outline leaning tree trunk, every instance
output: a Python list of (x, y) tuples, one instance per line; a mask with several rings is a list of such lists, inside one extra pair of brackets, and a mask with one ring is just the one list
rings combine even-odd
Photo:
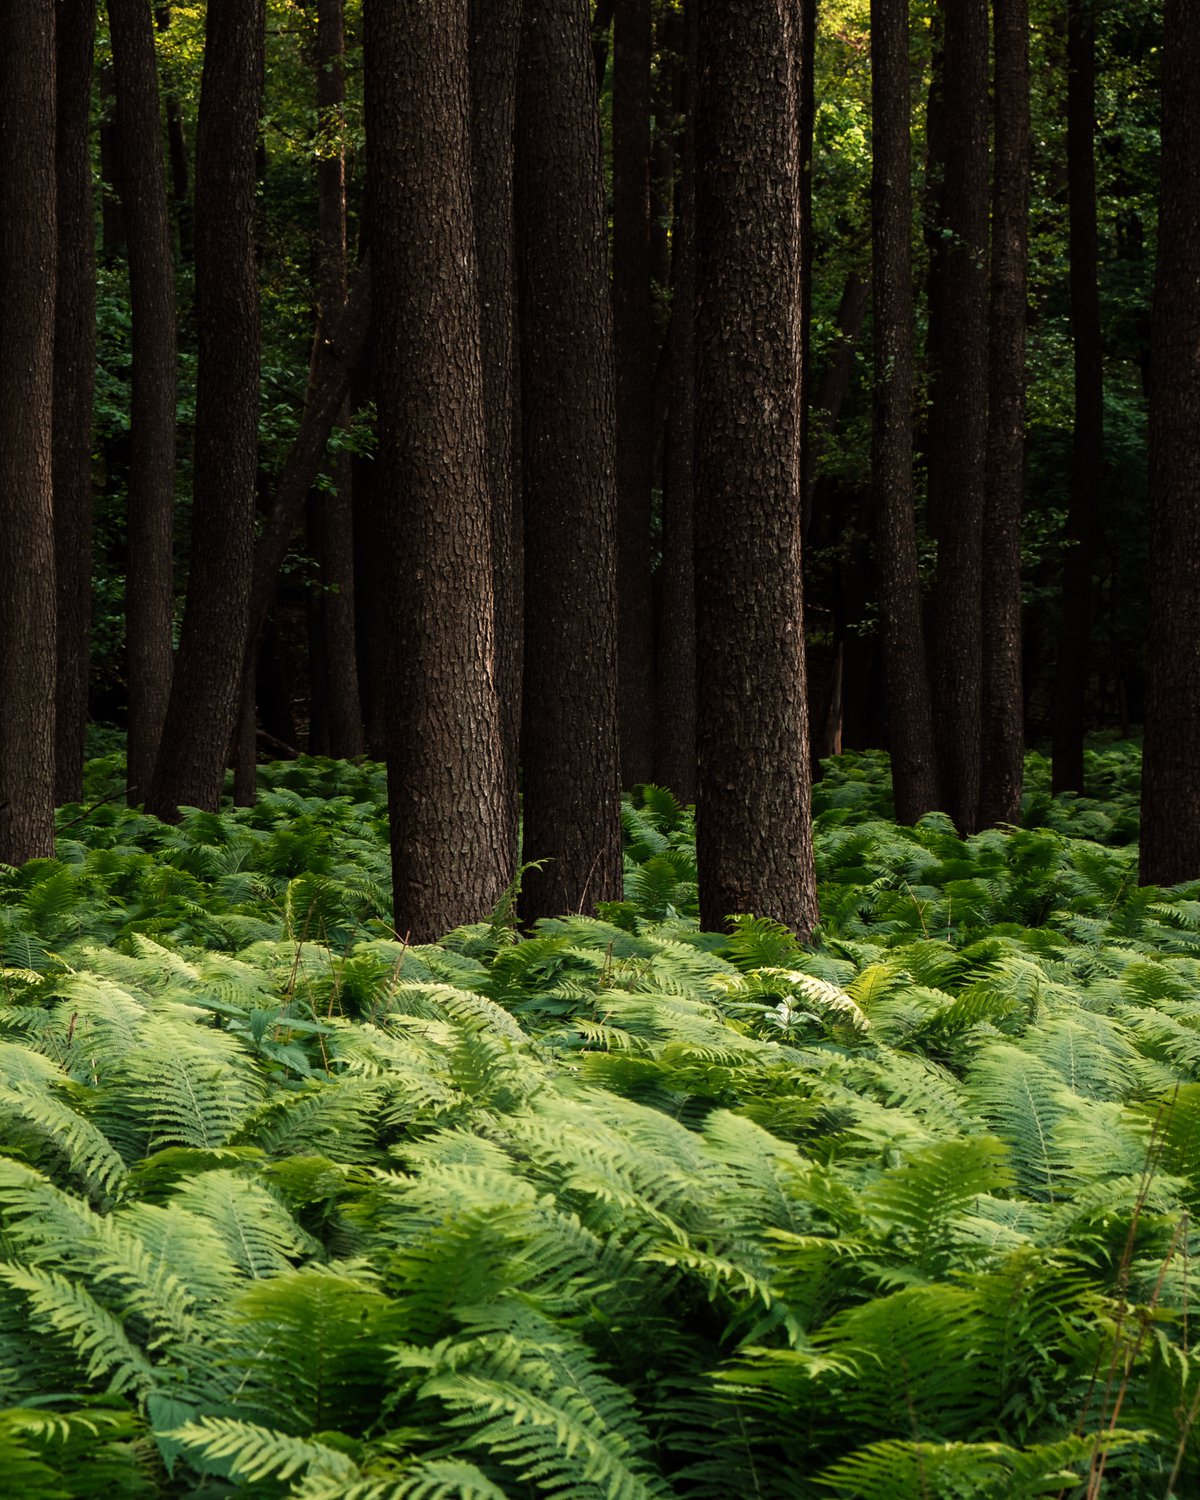
[(52, 462), (56, 257), (55, 0), (26, 0), (0, 8), (0, 330), (0, 622), (0, 862), (15, 865), (35, 857), (52, 857), (54, 849), (54, 796), (55, 596)]
[(370, 190), (380, 474), (378, 509), (386, 542), (383, 566), (392, 627), (385, 642), (388, 788), (396, 931), (418, 942), (433, 941), (454, 926), (487, 918), (514, 875), (502, 790), (503, 761), (494, 669), (490, 503), (479, 342), (480, 310), (472, 211), (467, 6), (447, 0), (416, 8), (369, 1), (366, 11), (366, 117)]
[(1152, 333), (1149, 434), (1150, 544), (1150, 612), (1141, 825), (1140, 881), (1168, 886), (1200, 875), (1200, 571), (1200, 482), (1195, 461), (1200, 448), (1200, 290), (1195, 273), (1200, 261), (1200, 95), (1194, 82), (1200, 74), (1200, 12), (1191, 0), (1166, 0), (1164, 23), (1162, 153), (1162, 189)]
[(614, 417), (611, 310), (608, 286), (604, 193), (594, 67), (589, 37), (587, 0), (525, 0), (518, 81), (516, 189), (526, 555), (525, 578), (526, 639), (522, 739), (524, 782), (524, 859), (546, 862), (525, 875), (522, 910), (525, 921), (581, 909), (622, 895), (622, 863), (617, 732)]
[(173, 532), (176, 418), (176, 301), (152, 16), (144, 0), (108, 0), (118, 118), (122, 147), (121, 199), (127, 238), (132, 314), (131, 421), (132, 448), (128, 508), (128, 542), (126, 576), (126, 672), (128, 688), (128, 781), (130, 802), (143, 803), (147, 798), (162, 737), (171, 685), (173, 612)]
[(994, 0), (994, 65), (995, 153), (992, 222), (991, 293), (989, 324), (989, 402), (983, 588), (983, 749), (980, 810), (980, 826), (1019, 821), (1023, 780), (1024, 733), (1021, 614), (1021, 526), (1025, 473), (1025, 360), (1031, 138), (1030, 107), (1029, 21), (1027, 0)]
[(253, 562), (259, 369), (259, 315), (256, 260), (256, 148), (263, 79), (264, 0), (209, 0), (197, 140), (196, 189), (196, 298), (198, 357), (191, 558), (184, 617), (162, 744), (147, 807), (161, 817), (174, 818), (182, 804), (214, 810), (219, 806), (228, 752), (238, 719)]
[(875, 401), (872, 465), (877, 509), (876, 566), (880, 589), (895, 812), (900, 823), (911, 823), (939, 805), (938, 770), (924, 641), (913, 490), (914, 361), (914, 315), (912, 287), (908, 0), (871, 0), (873, 182), (872, 187)]
[(90, 137), (90, 116), (96, 0), (58, 0), (56, 60), (57, 273), (54, 349), (53, 442), (54, 540), (57, 606), (55, 778), (55, 799), (59, 804), (81, 799), (87, 722), (92, 591), (92, 430), (95, 366), (95, 234)]
[(801, 570), (800, 378), (801, 374), (800, 185), (798, 14), (792, 0), (704, 0), (700, 10), (697, 136), (698, 312), (696, 519), (699, 763), (698, 842), (701, 924), (713, 930), (738, 912), (773, 918), (807, 938), (818, 916), (812, 846)]

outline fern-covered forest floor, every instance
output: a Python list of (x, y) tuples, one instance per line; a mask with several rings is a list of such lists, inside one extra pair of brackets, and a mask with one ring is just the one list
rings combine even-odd
[[(961, 839), (940, 815), (907, 830), (891, 823), (886, 758), (851, 754), (830, 765), (815, 794), (822, 925), (811, 949), (766, 922), (744, 919), (731, 938), (697, 931), (691, 815), (653, 788), (626, 802), (627, 898), (597, 918), (563, 917), (518, 942), (504, 911), (433, 946), (406, 946), (391, 928), (382, 770), (315, 760), (264, 768), (258, 807), (166, 826), (111, 802), (61, 811), (59, 859), (0, 871), (0, 1491), (22, 1497), (233, 1495), (311, 1500), (859, 1497), (1200, 1496), (1200, 1274), (1200, 887), (1147, 891), (1136, 886), (1137, 752), (1121, 745), (1089, 755), (1089, 799), (1050, 799), (1046, 765), (1031, 757), (1022, 829)], [(89, 801), (123, 784), (115, 759), (91, 764)]]

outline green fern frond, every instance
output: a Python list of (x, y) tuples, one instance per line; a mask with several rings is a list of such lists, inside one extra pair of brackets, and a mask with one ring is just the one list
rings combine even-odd
[(293, 1436), (243, 1421), (224, 1417), (203, 1416), (163, 1435), (180, 1446), (196, 1467), (251, 1484), (270, 1478), (285, 1482), (302, 1473), (338, 1484), (338, 1495), (345, 1495), (345, 1483), (359, 1477), (359, 1468), (347, 1454), (326, 1444)]
[(0, 1280), (25, 1297), (32, 1323), (64, 1338), (81, 1361), (87, 1378), (92, 1381), (108, 1375), (107, 1389), (114, 1394), (127, 1390), (142, 1392), (150, 1385), (154, 1372), (144, 1353), (130, 1340), (120, 1319), (95, 1300), (82, 1285), (62, 1273), (0, 1263)]

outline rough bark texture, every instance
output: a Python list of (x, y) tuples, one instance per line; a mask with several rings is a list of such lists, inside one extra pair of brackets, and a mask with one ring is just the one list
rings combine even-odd
[(872, 203), (875, 395), (872, 462), (877, 520), (875, 557), (881, 600), (894, 801), (898, 822), (911, 823), (939, 805), (938, 770), (924, 641), (913, 491), (914, 359), (914, 315), (912, 287), (908, 0), (871, 0), (873, 182)]
[(486, 919), (514, 874), (502, 790), (500, 719), (494, 672), (491, 532), (479, 339), (479, 299), (472, 215), (467, 6), (447, 0), (403, 7), (370, 0), (366, 10), (366, 112), (371, 213), (380, 475), (377, 504), (387, 542), (383, 563), (392, 624), (385, 644), (388, 781), (396, 930), (418, 942), (432, 941), (456, 925)]
[(946, 120), (940, 210), (934, 229), (940, 234), (940, 314), (942, 331), (931, 376), (928, 514), (938, 547), (935, 593), (935, 631), (931, 656), (933, 696), (939, 730), (938, 750), (943, 804), (962, 834), (977, 827), (981, 758), (982, 558), (987, 410), (988, 139), (987, 124), (988, 0), (943, 0), (941, 70), (942, 103)]
[(651, 596), (651, 489), (655, 439), (654, 402), (655, 335), (651, 294), (650, 185), (651, 31), (650, 0), (616, 0), (613, 31), (613, 231), (612, 276), (616, 414), (616, 476), (618, 515), (618, 700), (622, 783), (628, 787), (650, 779), (653, 763), (653, 614)]
[(774, 918), (806, 938), (817, 918), (812, 846), (801, 573), (800, 410), (801, 340), (798, 12), (791, 0), (705, 0), (700, 12), (697, 126), (698, 314), (696, 519), (699, 760), (698, 850), (702, 927), (720, 929), (729, 914), (748, 913)]
[[(355, 757), (364, 751), (356, 659), (353, 560), (353, 505), (351, 455), (334, 455), (329, 465), (333, 489), (317, 493), (311, 508), (310, 538), (319, 567), (320, 590), (314, 602), (320, 671), (314, 675), (314, 724), (321, 721), (322, 752), (338, 758)], [(318, 0), (316, 54), (318, 129), (324, 143), (317, 167), (319, 264), (317, 341), (345, 306), (348, 285), (347, 252), (346, 161), (343, 134), (345, 94), (344, 61), (344, 0)], [(345, 403), (337, 418), (343, 425), (349, 421), (349, 404)]]
[(516, 198), (526, 546), (525, 589), (526, 640), (522, 737), (524, 780), (524, 859), (548, 862), (525, 876), (522, 909), (525, 920), (587, 908), (622, 895), (622, 867), (617, 726), (614, 432), (612, 341), (601, 153), (587, 0), (525, 0), (518, 84)]
[(1152, 331), (1149, 435), (1150, 539), (1150, 599), (1140, 861), (1141, 882), (1168, 885), (1200, 876), (1200, 574), (1200, 479), (1195, 460), (1200, 447), (1200, 285), (1195, 274), (1200, 258), (1200, 99), (1195, 80), (1200, 73), (1200, 12), (1191, 0), (1166, 0), (1164, 23), (1162, 157), (1162, 190)]
[(196, 190), (196, 298), (198, 349), (192, 538), (188, 591), (168, 713), (147, 809), (170, 819), (182, 804), (214, 810), (219, 806), (227, 754), (238, 718), (253, 559), (259, 369), (259, 316), (256, 265), (256, 146), (263, 80), (264, 0), (209, 0), (197, 139)]
[(517, 362), (514, 176), (516, 74), (520, 35), (520, 0), (473, 0), (469, 7), (474, 216), (481, 303), (480, 337), (489, 493), (491, 497), (496, 669), (503, 756), (503, 802), (513, 869), (519, 858), (519, 777), (523, 642), (523, 557), (519, 390)]
[(132, 452), (129, 484), (126, 586), (126, 673), (128, 693), (128, 774), (130, 802), (143, 803), (149, 792), (166, 716), (172, 672), (173, 548), (176, 406), (176, 304), (153, 22), (145, 0), (108, 0), (118, 119), (122, 143), (121, 199), (127, 238), (132, 314), (131, 425)]
[(811, 344), (813, 289), (813, 163), (816, 109), (816, 86), (815, 59), (817, 16), (817, 0), (797, 0), (799, 31), (800, 227), (801, 245), (801, 400), (802, 540), (807, 540), (811, 519), (817, 469), (817, 458), (812, 441), (815, 387), (810, 356)]
[(16, 865), (34, 857), (51, 857), (54, 849), (54, 719), (55, 597), (52, 460), (56, 259), (55, 0), (28, 0), (0, 8), (0, 330), (0, 626), (0, 862)]
[(1061, 617), (1056, 668), (1053, 728), (1052, 790), (1083, 791), (1083, 748), (1085, 702), (1089, 670), (1093, 575), (1103, 472), (1103, 353), (1098, 281), (1098, 244), (1095, 159), (1096, 85), (1094, 0), (1069, 0), (1067, 12), (1069, 263), (1072, 340), (1074, 348), (1074, 419)]
[(695, 95), (697, 20), (697, 0), (689, 0), (686, 9), (686, 115), (678, 209), (673, 240), (671, 323), (669, 338), (670, 386), (664, 454), (662, 563), (655, 705), (656, 716), (655, 781), (671, 789), (682, 802), (694, 803), (697, 791), (696, 728), (696, 657), (694, 529), (696, 241), (695, 202)]
[(92, 444), (95, 350), (95, 233), (89, 132), (96, 0), (57, 0), (56, 93), (57, 253), (53, 411), (53, 474), (57, 631), (55, 799), (59, 804), (82, 798), (84, 746), (87, 723), (91, 608)]
[(983, 584), (983, 730), (980, 826), (1019, 821), (1023, 779), (1024, 732), (1021, 612), (1021, 527), (1025, 474), (1025, 365), (1031, 139), (1030, 105), (1029, 18), (1027, 0), (994, 0), (994, 75), (995, 143), (989, 331), (989, 402)]

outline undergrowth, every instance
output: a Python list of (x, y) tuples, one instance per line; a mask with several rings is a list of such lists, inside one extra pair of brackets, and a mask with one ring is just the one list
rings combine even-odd
[(1200, 1488), (1200, 1377), (1193, 1352), (1200, 1166), (1200, 892), (1136, 887), (1136, 758), (1118, 746), (1091, 757), (1094, 799), (1051, 800), (1036, 762), (1020, 828), (961, 839), (941, 815), (908, 830), (891, 823), (885, 760), (865, 754), (831, 764), (815, 795), (822, 926), (812, 946), (749, 916), (727, 937), (697, 931), (692, 815), (653, 787), (626, 801), (627, 896), (596, 917), (563, 916), (521, 940), (503, 921), (457, 930), (438, 945), (405, 946), (389, 905), (382, 777), (378, 769), (312, 761), (266, 768), (258, 808), (163, 825), (104, 800), (121, 773), (115, 760), (92, 765), (89, 806), (62, 810), (59, 858), (0, 873), (0, 1489), (24, 1496), (175, 1495), (345, 1500), (696, 1497), (1188, 1496)]

